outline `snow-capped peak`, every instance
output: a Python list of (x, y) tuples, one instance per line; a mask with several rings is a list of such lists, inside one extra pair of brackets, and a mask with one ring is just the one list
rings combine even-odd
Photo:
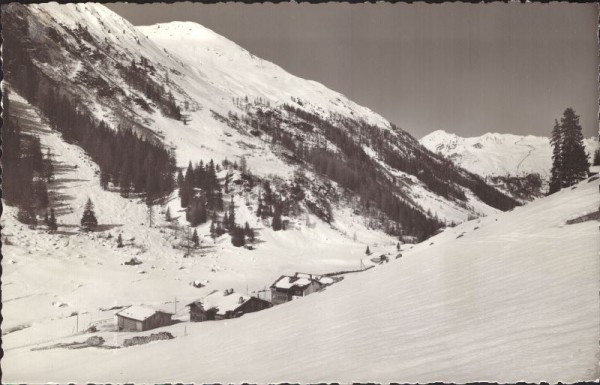
[[(485, 177), (489, 176), (524, 175), (536, 173), (545, 178), (549, 175), (551, 163), (551, 149), (549, 138), (530, 135), (523, 136), (506, 133), (488, 133), (475, 137), (461, 137), (454, 134), (449, 134), (442, 130), (438, 130), (427, 135), (420, 140), (421, 144), (430, 150), (451, 159), (460, 166), (470, 171)], [(586, 151), (592, 155), (599, 144), (594, 138), (585, 139)]]
[(427, 138), (427, 140), (432, 140), (436, 139), (437, 140), (444, 139), (450, 137), (455, 137), (456, 135), (457, 134), (450, 133), (442, 129), (438, 129), (438, 130), (432, 132), (423, 137), (423, 140)]
[(151, 36), (156, 40), (177, 38), (189, 42), (194, 42), (195, 44), (210, 43), (211, 47), (220, 46), (220, 48), (226, 48), (248, 52), (244, 48), (216, 33), (212, 30), (194, 22), (186, 21), (172, 21), (174, 22), (162, 23), (146, 26), (141, 26), (135, 27), (147, 36)]

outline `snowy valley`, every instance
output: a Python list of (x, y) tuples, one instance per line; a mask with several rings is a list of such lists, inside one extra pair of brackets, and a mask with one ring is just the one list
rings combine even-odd
[[(467, 140), (439, 131), (419, 140), (381, 116), (314, 81), (299, 78), (202, 26), (188, 21), (136, 27), (100, 4), (12, 4), (2, 7), (5, 69), (3, 142), (17, 147), (3, 156), (4, 211), (2, 216), (3, 372), (5, 382), (323, 382), (371, 382), (574, 381), (600, 378), (598, 286), (599, 282), (598, 205), (600, 178), (596, 175), (548, 197), (542, 197), (551, 156), (547, 139), (493, 134)], [(122, 314), (142, 308), (170, 314), (169, 324), (142, 331), (120, 330)], [(223, 297), (232, 309), (254, 297), (265, 306), (254, 312), (230, 314), (214, 322), (194, 322), (191, 304), (224, 313)], [(489, 178), (540, 174), (540, 186), (529, 195), (517, 194)], [(290, 287), (295, 279), (316, 286), (271, 307), (279, 282)], [(92, 202), (95, 221), (81, 221)], [(589, 141), (590, 153), (598, 145)]]

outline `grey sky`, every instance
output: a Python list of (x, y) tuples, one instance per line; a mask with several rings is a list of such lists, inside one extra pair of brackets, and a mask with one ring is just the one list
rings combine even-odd
[(554, 119), (560, 117), (565, 107), (573, 107), (580, 116), (585, 136), (590, 136), (598, 131), (598, 50), (597, 39), (598, 7), (594, 4), (445, 4), (441, 5), (419, 4), (255, 4), (249, 5), (232, 3), (211, 5), (186, 2), (173, 4), (106, 4), (137, 26), (177, 20), (197, 22), (234, 41), (256, 55), (279, 65), (296, 76), (318, 81), (379, 113), (419, 138), (438, 128), (466, 136), (479, 135), (489, 131), (522, 134), (549, 135)]

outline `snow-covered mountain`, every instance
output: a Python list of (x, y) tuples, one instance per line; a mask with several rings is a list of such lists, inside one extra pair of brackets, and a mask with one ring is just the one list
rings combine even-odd
[[(58, 231), (19, 222), (17, 207), (5, 206), (2, 217), (3, 373), (5, 382), (91, 381), (138, 382), (223, 382), (408, 381), (573, 381), (598, 378), (598, 274), (597, 223), (592, 221), (566, 225), (566, 221), (597, 211), (598, 178), (508, 212), (515, 202), (486, 184), (483, 180), (421, 146), (414, 138), (375, 113), (315, 82), (300, 79), (195, 23), (178, 23), (138, 28), (98, 4), (45, 4), (24, 6), (15, 2), (2, 8), (5, 84), (10, 93), (10, 115), (27, 135), (36, 135), (55, 172), (48, 184), (50, 207), (57, 209)], [(201, 241), (198, 249), (184, 254), (183, 245), (192, 233), (176, 189), (154, 206), (154, 219), (141, 193), (123, 196), (114, 182), (102, 185), (103, 170), (79, 140), (66, 140), (65, 133), (51, 124), (48, 95), (70, 102), (80, 115), (92, 115), (116, 132), (132, 130), (153, 143), (166, 144), (179, 168), (214, 158), (219, 181), (228, 207), (234, 210), (237, 224), (249, 223), (257, 239), (247, 247), (233, 247), (229, 233), (211, 237), (209, 221), (195, 227)], [(239, 318), (217, 322), (190, 323), (185, 305), (215, 290), (231, 289), (260, 297), (281, 274), (355, 271), (367, 264), (371, 270), (344, 275), (343, 280), (316, 294)], [(145, 333), (115, 332), (115, 312), (129, 305), (144, 305), (174, 312), (175, 324)], [(294, 208), (285, 215), (286, 230), (273, 230), (271, 217), (257, 216), (266, 181)], [(432, 232), (443, 222), (463, 222), (419, 244), (403, 243), (397, 260), (398, 230), (420, 230), (422, 234), (403, 233), (407, 242)], [(160, 331), (172, 332), (174, 339), (124, 348), (123, 340)], [(95, 232), (80, 231), (81, 212), (88, 199), (93, 200), (99, 225)], [(390, 255), (391, 262), (377, 266), (364, 254), (367, 245), (375, 256)], [(247, 163), (251, 178), (223, 162)], [(76, 343), (90, 339), (104, 344), (94, 347)], [(167, 109), (176, 103), (184, 119)], [(142, 264), (126, 265), (133, 257)]]
[[(552, 160), (552, 149), (548, 137), (522, 136), (510, 134), (489, 133), (476, 137), (461, 137), (443, 130), (438, 130), (423, 137), (419, 142), (428, 149), (452, 160), (455, 164), (468, 170), (500, 185), (512, 177), (516, 180), (534, 179), (533, 175), (537, 174), (541, 177), (542, 185), (532, 191), (532, 197), (538, 196), (546, 191), (549, 179)], [(585, 139), (586, 152), (592, 157), (598, 146), (597, 138)], [(508, 193), (515, 193), (508, 188)]]
[[(296, 77), (273, 64), (258, 58), (234, 43), (197, 24), (177, 22), (147, 27), (135, 27), (101, 5), (89, 4), (45, 4), (26, 6), (12, 4), (5, 8), (3, 19), (12, 31), (23, 30), (13, 38), (22, 40), (16, 49), (28, 52), (39, 75), (41, 89), (60, 87), (62, 92), (112, 128), (130, 128), (145, 136), (162, 142), (172, 148), (179, 166), (214, 159), (217, 163), (226, 158), (239, 161), (243, 156), (252, 172), (261, 177), (276, 176), (289, 179), (299, 168), (311, 175), (319, 166), (311, 150), (320, 149), (321, 178), (308, 178), (317, 181), (332, 181), (356, 193), (359, 187), (343, 182), (349, 180), (326, 164), (354, 157), (380, 190), (398, 197), (397, 204), (416, 211), (414, 215), (435, 218), (447, 223), (463, 221), (470, 217), (484, 215), (514, 206), (514, 201), (492, 189), (477, 177), (444, 162), (442, 158), (427, 151), (410, 135), (374, 112), (315, 82)], [(158, 102), (131, 85), (123, 72), (131, 67), (142, 68), (145, 83), (163, 85), (186, 117), (186, 122), (165, 116)], [(356, 173), (354, 165), (343, 172)], [(313, 190), (323, 190), (322, 184)]]

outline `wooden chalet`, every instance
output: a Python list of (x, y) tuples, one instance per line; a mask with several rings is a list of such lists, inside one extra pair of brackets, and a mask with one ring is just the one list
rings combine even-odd
[(245, 314), (263, 310), (272, 306), (270, 302), (259, 298), (234, 292), (232, 289), (224, 291), (215, 290), (208, 295), (187, 305), (190, 309), (190, 321), (194, 322), (198, 322), (236, 318)]
[(304, 273), (297, 273), (293, 276), (289, 276), (283, 275), (271, 285), (271, 298), (273, 305), (276, 305), (290, 301), (294, 299), (308, 295), (334, 282), (332, 278)]
[(172, 322), (172, 318), (173, 314), (171, 313), (142, 306), (131, 306), (116, 313), (118, 326), (118, 331), (144, 331), (164, 326), (169, 326)]

